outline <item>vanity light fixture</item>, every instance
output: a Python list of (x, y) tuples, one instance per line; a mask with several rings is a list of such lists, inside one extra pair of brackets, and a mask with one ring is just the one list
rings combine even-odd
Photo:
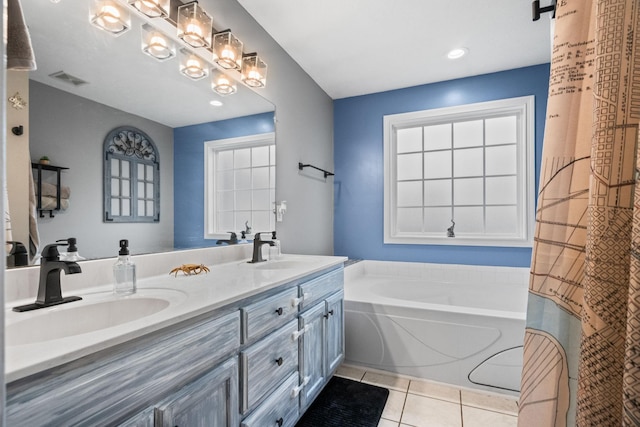
[(265, 86), (266, 84), (267, 64), (258, 57), (256, 53), (251, 53), (243, 56), (243, 60), (241, 74), (241, 79), (247, 86), (259, 88)]
[(450, 59), (457, 59), (461, 58), (467, 54), (469, 49), (465, 48), (456, 48), (448, 52), (447, 57)]
[(199, 80), (207, 76), (208, 76), (208, 66), (202, 58), (195, 54), (183, 48), (180, 52), (180, 72), (187, 77), (193, 80)]
[(145, 15), (151, 18), (161, 18), (168, 17), (169, 15), (170, 0), (128, 0), (130, 5)]
[(177, 34), (184, 42), (195, 48), (203, 47), (207, 48), (211, 46), (212, 24), (212, 19), (195, 1), (178, 7)]
[(226, 69), (241, 69), (242, 65), (242, 59), (243, 43), (227, 29), (213, 35), (213, 41), (212, 45), (213, 51), (213, 59), (217, 64)]
[(130, 19), (128, 11), (120, 6), (116, 1), (105, 0), (107, 1), (96, 0), (92, 2), (90, 13), (90, 22), (95, 26), (115, 36), (119, 36), (125, 32), (130, 28)]
[(212, 72), (212, 77), (211, 84), (212, 90), (221, 95), (229, 95), (235, 93), (237, 90), (237, 86), (236, 81), (226, 75), (222, 72), (214, 69)]
[(157, 60), (162, 61), (172, 58), (176, 55), (174, 43), (166, 35), (147, 24), (143, 24), (141, 27), (142, 47), (142, 52)]

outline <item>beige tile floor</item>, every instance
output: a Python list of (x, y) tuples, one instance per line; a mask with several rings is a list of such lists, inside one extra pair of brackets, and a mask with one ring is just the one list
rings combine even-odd
[(462, 389), (442, 384), (379, 371), (372, 371), (359, 367), (344, 364), (338, 368), (336, 375), (389, 389), (389, 396), (378, 427), (517, 427), (517, 401), (515, 397), (503, 396)]

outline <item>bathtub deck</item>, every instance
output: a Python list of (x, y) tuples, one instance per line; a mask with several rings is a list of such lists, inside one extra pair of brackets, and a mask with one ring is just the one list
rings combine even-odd
[(463, 388), (459, 388), (383, 371), (371, 371), (359, 366), (342, 364), (338, 369), (335, 375), (375, 385), (389, 389), (390, 393), (378, 427), (396, 427), (446, 425), (463, 427), (517, 427), (517, 399), (498, 395), (479, 392)]

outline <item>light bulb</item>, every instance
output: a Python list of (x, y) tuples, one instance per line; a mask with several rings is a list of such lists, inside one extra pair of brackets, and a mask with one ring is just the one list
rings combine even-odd
[(153, 35), (150, 39), (148, 45), (145, 50), (149, 54), (157, 59), (167, 59), (173, 56), (172, 51), (168, 45), (167, 41), (164, 36), (158, 35)]
[(111, 24), (114, 24), (120, 21), (120, 14), (117, 8), (113, 6), (109, 5), (106, 5), (102, 7), (102, 8), (99, 15), (106, 21)]
[(202, 77), (206, 74), (201, 64), (196, 58), (191, 58), (186, 61), (185, 67), (183, 71), (184, 74), (192, 78), (197, 79)]
[(153, 18), (162, 17), (166, 17), (167, 15), (168, 2), (164, 0), (129, 0), (130, 3), (139, 11), (149, 17)]
[(121, 9), (111, 2), (95, 2), (97, 7), (94, 14), (90, 19), (91, 23), (99, 28), (117, 36), (125, 32), (129, 29), (128, 14), (123, 14)]
[(190, 45), (195, 47), (199, 47), (205, 45), (205, 41), (203, 39), (203, 32), (202, 28), (199, 22), (195, 19), (191, 19), (187, 25), (185, 31), (183, 35), (183, 39)]
[(226, 61), (233, 62), (235, 61), (235, 54), (232, 49), (228, 46), (225, 46), (221, 53), (221, 59)]

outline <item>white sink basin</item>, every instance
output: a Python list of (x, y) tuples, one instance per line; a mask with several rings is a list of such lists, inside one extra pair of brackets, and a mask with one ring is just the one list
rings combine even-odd
[[(82, 300), (44, 309), (21, 313), (13, 317), (13, 321), (9, 321), (5, 329), (5, 342), (7, 346), (23, 345), (49, 341), (96, 331), (113, 327), (137, 320), (160, 312), (171, 305), (185, 299), (185, 294), (179, 291), (163, 290), (156, 292), (139, 293), (124, 297), (117, 297), (108, 293), (89, 295)], [(25, 319), (19, 319), (23, 314)]]
[(256, 269), (263, 270), (276, 270), (297, 268), (301, 267), (306, 263), (302, 261), (292, 260), (274, 260), (272, 261), (268, 261), (259, 264), (255, 266)]

